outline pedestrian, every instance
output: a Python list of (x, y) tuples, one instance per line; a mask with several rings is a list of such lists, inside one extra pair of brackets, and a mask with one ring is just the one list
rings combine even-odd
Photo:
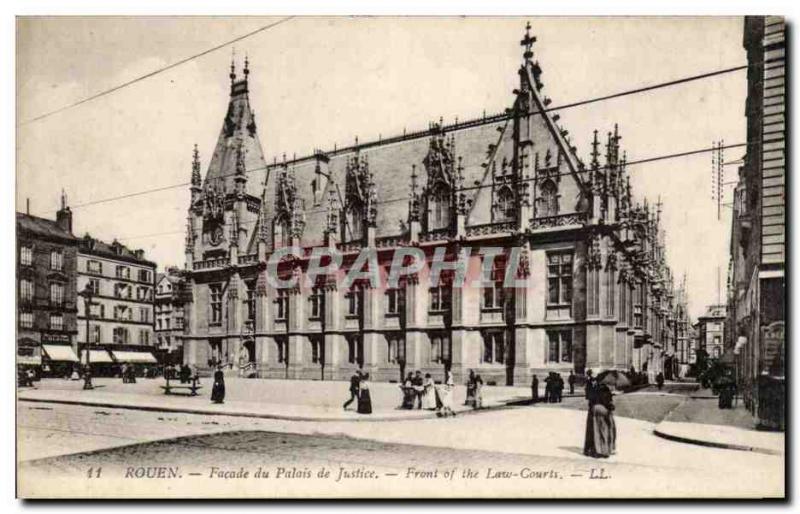
[(555, 392), (556, 402), (561, 403), (562, 401), (564, 385), (564, 381), (562, 375), (558, 373), (555, 376)]
[(406, 409), (413, 409), (414, 405), (415, 392), (412, 383), (413, 376), (411, 372), (409, 372), (406, 377), (405, 380), (401, 386), (403, 397), (401, 408)]
[(358, 397), (357, 412), (360, 414), (371, 414), (372, 410), (371, 397), (368, 384), (369, 378), (369, 373), (365, 373), (359, 377), (358, 386)]
[(475, 380), (475, 409), (479, 409), (482, 408), (483, 400), (482, 392), (483, 390), (483, 381), (480, 375), (476, 373)]
[(593, 372), (590, 368), (586, 373), (587, 377), (585, 387), (585, 398), (591, 402), (591, 397), (597, 385), (596, 379), (593, 376)]
[(350, 384), (349, 389), (350, 397), (343, 405), (343, 409), (347, 411), (347, 407), (354, 401), (357, 401), (359, 396), (359, 387), (361, 379), (361, 374), (358, 370), (353, 373), (350, 379)]
[(576, 378), (573, 372), (574, 371), (570, 371), (568, 378), (569, 392), (570, 395), (574, 395), (574, 388), (576, 380)]
[(656, 376), (656, 381), (659, 392), (662, 388), (664, 384), (664, 376), (663, 372), (659, 372)]
[(538, 376), (534, 374), (532, 378), (531, 390), (532, 392), (532, 403), (534, 404), (539, 401), (539, 381)]
[(135, 365), (131, 364), (130, 364), (128, 368), (129, 372), (129, 383), (136, 383), (136, 369)]
[(736, 385), (734, 379), (730, 376), (730, 372), (727, 372), (719, 378), (715, 384), (719, 392), (718, 403), (719, 409), (729, 409), (733, 407), (733, 401), (736, 391)]
[(412, 386), (414, 387), (416, 404), (418, 409), (422, 409), (422, 396), (424, 389), (424, 380), (422, 376), (421, 371), (417, 370), (413, 379), (412, 380)]
[(129, 382), (129, 377), (128, 368), (126, 363), (123, 363), (121, 368), (121, 372), (122, 382), (124, 384)]
[(587, 415), (586, 430), (584, 448), (584, 454), (594, 458), (607, 458), (616, 452), (616, 428), (613, 413), (614, 409), (613, 396), (609, 387), (602, 383), (590, 395), (589, 407)]
[(436, 398), (435, 385), (433, 380), (430, 374), (426, 372), (423, 384), (422, 404), (422, 408), (426, 410), (436, 410)]
[(544, 380), (545, 384), (544, 399), (542, 400), (546, 403), (551, 403), (552, 381), (552, 372), (549, 372)]
[(452, 372), (448, 369), (445, 373), (445, 379), (443, 384), (438, 390), (441, 403), (441, 408), (438, 414), (440, 417), (450, 415), (457, 416), (452, 407), (453, 403), (453, 394), (454, 382)]
[(220, 404), (224, 403), (225, 393), (224, 373), (221, 366), (217, 368), (214, 374), (214, 381), (212, 389), (211, 398), (212, 402), (215, 403)]
[(475, 374), (474, 370), (470, 370), (467, 383), (466, 396), (464, 405), (467, 406), (475, 407), (476, 397), (476, 389)]

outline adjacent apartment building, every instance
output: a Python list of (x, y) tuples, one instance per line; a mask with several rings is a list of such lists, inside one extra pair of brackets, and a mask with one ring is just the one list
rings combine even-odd
[(738, 384), (745, 403), (761, 426), (781, 430), (785, 429), (785, 378), (786, 232), (786, 63), (787, 53), (785, 22), (780, 16), (749, 16), (745, 18), (743, 43), (748, 59), (748, 90), (745, 108), (748, 147), (734, 194), (730, 255), (731, 269), (729, 278), (727, 347), (732, 354), (736, 367)]
[(156, 279), (155, 306), (155, 328), (156, 345), (159, 355), (159, 363), (181, 364), (183, 360), (184, 306), (185, 299), (183, 271), (178, 268), (171, 267), (166, 269), (164, 273), (157, 274)]
[(102, 370), (118, 363), (155, 363), (154, 311), (155, 263), (145, 260), (144, 250), (131, 250), (116, 240), (109, 244), (87, 235), (79, 240), (77, 260), (77, 286), (80, 294), (87, 290), (91, 292), (91, 304), (87, 306), (83, 298), (78, 303), (78, 339), (82, 362), (86, 363), (87, 329), (90, 361), (95, 368)]
[(17, 256), (16, 268), (17, 288), (17, 366), (29, 366), (41, 371), (62, 375), (68, 374), (77, 360), (76, 349), (77, 319), (76, 273), (78, 241), (72, 234), (72, 214), (66, 203), (66, 199), (62, 194), (61, 207), (54, 220), (17, 212), (16, 217)]
[[(407, 371), (420, 370), (441, 380), (447, 368), (462, 382), (473, 368), (490, 384), (529, 384), (532, 375), (551, 371), (584, 373), (589, 368), (645, 371), (652, 377), (660, 371), (674, 335), (667, 320), (674, 308), (672, 276), (666, 263), (659, 203), (635, 202), (617, 127), (610, 122), (607, 134), (594, 134), (585, 164), (556, 113), (548, 112), (541, 67), (534, 57), (530, 26), (522, 38), (523, 56), (509, 109), (504, 113), (446, 125), (440, 119), (425, 130), (268, 164), (264, 158), (248, 93), (252, 83), (247, 61), (241, 77), (231, 68), (229, 105), (204, 178), (196, 147), (192, 167), (186, 241), (187, 299), (183, 361), (206, 371), (221, 365), (227, 372), (274, 378), (345, 379), (360, 367), (375, 380), (397, 380)], [(413, 247), (422, 251), (421, 268), (396, 285), (359, 282), (345, 287), (337, 276), (315, 276), (310, 287), (276, 288), (267, 277), (269, 257), (284, 247), (300, 247), (300, 254), (278, 264), (277, 275), (306, 277), (314, 248), (326, 247), (341, 254), (344, 271), (355, 265), (362, 249), (375, 249), (382, 275), (399, 249)], [(451, 257), (467, 253), (469, 270), (481, 269), (488, 261), (478, 249), (489, 246), (503, 249), (492, 261), (489, 282), (481, 287), (454, 287), (451, 274), (432, 282), (431, 267), (437, 251)], [(502, 280), (507, 269), (526, 287), (507, 289)], [(515, 263), (512, 248), (522, 249)]]

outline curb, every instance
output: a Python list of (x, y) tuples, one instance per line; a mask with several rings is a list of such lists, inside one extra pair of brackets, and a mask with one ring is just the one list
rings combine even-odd
[[(18, 402), (48, 403), (117, 409), (136, 410), (154, 412), (161, 412), (180, 413), (209, 416), (224, 416), (308, 422), (391, 422), (430, 419), (438, 419), (436, 412), (426, 412), (400, 417), (366, 415), (350, 419), (346, 418), (297, 416), (289, 415), (242, 412), (225, 412), (206, 409), (199, 409), (145, 405), (129, 405), (98, 401), (92, 401), (57, 399), (24, 398), (18, 398)], [(504, 404), (500, 405), (456, 412), (457, 415), (465, 415), (498, 409), (509, 408)]]
[(776, 456), (784, 455), (781, 452), (774, 450), (751, 446), (726, 443), (722, 443), (674, 435), (655, 428), (654, 435), (669, 440), (690, 444), (709, 447), (742, 451), (747, 451)]

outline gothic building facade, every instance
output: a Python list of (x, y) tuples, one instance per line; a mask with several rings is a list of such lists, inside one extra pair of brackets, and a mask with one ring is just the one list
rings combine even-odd
[[(635, 368), (654, 374), (663, 368), (672, 298), (671, 274), (665, 263), (663, 233), (659, 225), (660, 209), (634, 202), (617, 126), (603, 138), (595, 132), (587, 165), (548, 106), (529, 28), (521, 43), (525, 50), (511, 107), (504, 114), (453, 124), (431, 123), (428, 130), (268, 164), (264, 158), (248, 93), (250, 79), (247, 61), (240, 79), (232, 66), (229, 108), (204, 178), (197, 148), (194, 153), (186, 241), (187, 298), (183, 361), (204, 370), (221, 364), (232, 374), (273, 378), (344, 379), (360, 367), (377, 380), (397, 380), (407, 371), (431, 372), (438, 381), (448, 367), (459, 381), (475, 368), (489, 384), (529, 384), (533, 373)], [(360, 249), (374, 248), (383, 278), (397, 248), (418, 248), (426, 255), (419, 271), (390, 286), (384, 279), (379, 287), (357, 281), (349, 287), (336, 275), (318, 277), (311, 283), (287, 289), (274, 287), (268, 278), (267, 259), (285, 246), (301, 247), (302, 255), (280, 261), (278, 275), (303, 277), (308, 271), (313, 248), (324, 247), (340, 253), (344, 270), (356, 263)], [(468, 270), (480, 270), (485, 257), (482, 246), (504, 249), (493, 261), (492, 280), (480, 287), (454, 287), (450, 277), (431, 282), (430, 264), (437, 249), (447, 256), (468, 255)], [(508, 265), (525, 287), (507, 288), (501, 279)], [(521, 248), (520, 258), (512, 262), (510, 248)]]

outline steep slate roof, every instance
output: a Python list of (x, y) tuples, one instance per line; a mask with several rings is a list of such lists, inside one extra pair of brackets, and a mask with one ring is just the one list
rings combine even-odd
[(255, 115), (250, 106), (248, 95), (248, 70), (245, 66), (245, 78), (237, 82), (232, 72), (231, 94), (227, 113), (205, 176), (204, 186), (212, 181), (217, 182), (222, 181), (229, 192), (233, 190), (239, 140), (242, 144), (247, 181), (246, 186), (246, 193), (260, 198), (263, 188), (266, 166), (261, 145), (257, 135)]
[(55, 221), (23, 213), (16, 212), (16, 224), (18, 232), (23, 231), (50, 238), (65, 240), (71, 242), (77, 242), (77, 238), (69, 232), (62, 229)]
[[(375, 182), (378, 206), (376, 237), (400, 236), (407, 221), (412, 165), (416, 165), (419, 191), (427, 184), (427, 173), (423, 163), (435, 131), (431, 130), (362, 144), (325, 153), (327, 163), (322, 165), (332, 182), (315, 172), (320, 160), (313, 155), (294, 159), (285, 164), (294, 173), (298, 197), (304, 202), (305, 226), (302, 243), (305, 247), (323, 244), (329, 190), (333, 189), (340, 209), (345, 202), (347, 161), (354, 156), (366, 157)], [(514, 120), (506, 114), (439, 127), (447, 138), (454, 136), (456, 159), (462, 158), (464, 184), (471, 206), (467, 219), (468, 227), (492, 222), (492, 175), (493, 163), (499, 169), (504, 159), (511, 164), (514, 154)], [(519, 73), (524, 93), (530, 95), (529, 108), (533, 146), (528, 157), (528, 178), (535, 179), (534, 158), (538, 154), (543, 168), (545, 155), (549, 151), (555, 164), (559, 153), (563, 158), (559, 171), (560, 214), (574, 213), (585, 208), (580, 202), (585, 196), (580, 160), (558, 125), (554, 116), (546, 111), (546, 103), (541, 93), (540, 68), (531, 59), (533, 55), (529, 47)], [(265, 218), (271, 226), (275, 213), (276, 179), (283, 163), (267, 165), (265, 187), (257, 193), (262, 198)], [(250, 104), (244, 99), (231, 97), (234, 113), (241, 111), (246, 119)], [(258, 139), (255, 135), (248, 143), (256, 149), (257, 162), (248, 163), (247, 168), (264, 165)], [(250, 236), (247, 253), (255, 253), (260, 222)], [(229, 145), (223, 128), (215, 158)], [(311, 183), (316, 181), (325, 185), (315, 198)], [(248, 176), (248, 191), (258, 183), (251, 172)], [(514, 112), (520, 104), (522, 94), (513, 98)], [(208, 177), (219, 166), (212, 160)], [(536, 198), (534, 181), (531, 198)], [(247, 158), (253, 159), (252, 151)]]

